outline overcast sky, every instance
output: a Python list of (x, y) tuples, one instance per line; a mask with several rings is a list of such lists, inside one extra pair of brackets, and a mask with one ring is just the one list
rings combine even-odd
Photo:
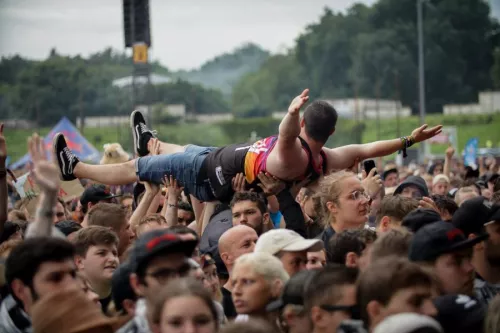
[[(303, 31), (307, 24), (317, 21), (325, 5), (337, 11), (344, 10), (354, 3), (354, 0), (159, 0), (150, 0), (152, 21), (151, 25), (153, 41), (152, 57), (171, 69), (187, 69), (197, 67), (212, 57), (231, 50), (247, 41), (254, 42), (273, 52), (278, 52), (292, 46), (296, 37)], [(0, 0), (0, 56), (17, 54), (30, 58), (43, 59), (48, 55), (51, 48), (55, 47), (60, 53), (73, 55), (80, 54), (85, 56), (109, 46), (119, 50), (123, 48), (122, 0)], [(371, 5), (376, 0), (358, 0)], [(489, 0), (493, 3), (500, 0)]]
[[(293, 45), (294, 40), (307, 24), (317, 21), (325, 6), (338, 10), (344, 10), (356, 1), (350, 0), (204, 0), (150, 0), (151, 25), (153, 40), (152, 57), (172, 69), (187, 69), (200, 66), (205, 61), (217, 55), (231, 50), (247, 41), (254, 42), (275, 53)], [(0, 0), (0, 55), (11, 55), (17, 53), (30, 58), (43, 59), (48, 55), (51, 47), (55, 47), (59, 53), (74, 55), (79, 54), (85, 55), (102, 50), (108, 46), (123, 50), (122, 0)], [(362, 0), (361, 2), (371, 4), (375, 0)]]

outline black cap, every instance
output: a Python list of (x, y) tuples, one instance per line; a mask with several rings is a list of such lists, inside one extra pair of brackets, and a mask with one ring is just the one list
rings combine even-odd
[(453, 225), (463, 231), (466, 235), (473, 234), (480, 235), (485, 234), (484, 225), (489, 222), (497, 219), (493, 217), (498, 216), (500, 205), (495, 205), (484, 197), (480, 196), (464, 201), (453, 216), (452, 221)]
[(266, 310), (269, 312), (280, 310), (287, 305), (297, 305), (304, 306), (304, 294), (308, 284), (310, 281), (318, 271), (316, 270), (305, 270), (296, 274), (289, 279), (284, 288), (280, 298), (272, 302), (267, 305)]
[(110, 199), (112, 198), (122, 196), (120, 195), (116, 195), (112, 194), (109, 188), (104, 185), (100, 184), (95, 184), (85, 189), (83, 193), (80, 198), (80, 202), (84, 207), (89, 203), (95, 204), (101, 201)]
[(464, 295), (444, 295), (434, 299), (434, 304), (438, 312), (436, 319), (440, 324), (445, 332), (463, 333), (478, 332), (483, 332), (483, 325), (486, 309), (476, 298)]
[(402, 221), (402, 225), (408, 229), (413, 232), (417, 232), (420, 228), (426, 225), (442, 220), (441, 217), (435, 210), (429, 209), (418, 208), (405, 216)]
[(62, 232), (66, 237), (73, 233), (73, 232), (77, 232), (78, 230), (82, 229), (82, 226), (78, 223), (72, 220), (65, 220), (56, 223), (55, 226), (58, 230)]
[(440, 221), (422, 227), (414, 234), (409, 251), (409, 259), (412, 261), (433, 261), (444, 254), (469, 248), (487, 238), (489, 235), (467, 239), (462, 230), (458, 229), (449, 222)]
[(130, 276), (132, 272), (132, 265), (127, 261), (118, 266), (118, 268), (114, 271), (111, 284), (112, 286), (112, 292), (111, 292), (113, 300), (116, 310), (120, 311), (124, 310), (122, 304), (125, 299), (136, 300), (137, 297), (130, 284)]
[(160, 230), (153, 230), (142, 235), (137, 239), (131, 252), (130, 261), (134, 266), (133, 271), (137, 273), (139, 268), (142, 267), (159, 254), (172, 253), (184, 253), (187, 257), (191, 257), (198, 243), (198, 241), (194, 235), (190, 234), (182, 234), (174, 233), (165, 228)]

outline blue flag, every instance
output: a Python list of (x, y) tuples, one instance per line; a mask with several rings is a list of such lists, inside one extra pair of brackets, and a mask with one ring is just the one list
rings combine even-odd
[(476, 166), (476, 161), (478, 149), (478, 142), (479, 142), (478, 138), (472, 138), (467, 141), (467, 142), (464, 149), (464, 165), (467, 166)]

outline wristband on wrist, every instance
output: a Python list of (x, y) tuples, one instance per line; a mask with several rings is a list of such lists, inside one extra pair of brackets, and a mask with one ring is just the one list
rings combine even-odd
[(406, 158), (407, 156), (407, 151), (406, 153), (407, 148), (411, 147), (415, 142), (415, 139), (410, 135), (411, 136), (401, 137), (400, 139), (402, 144), (402, 148), (397, 152), (399, 153), (403, 152), (403, 158)]

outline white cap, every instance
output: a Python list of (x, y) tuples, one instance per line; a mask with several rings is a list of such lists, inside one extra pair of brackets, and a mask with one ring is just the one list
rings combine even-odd
[(443, 332), (443, 331), (439, 323), (434, 319), (430, 317), (414, 313), (402, 313), (398, 314), (392, 315), (386, 318), (375, 327), (373, 333), (407, 333), (412, 332), (418, 329), (427, 328), (434, 329), (434, 332), (439, 333)]
[(314, 252), (323, 249), (323, 242), (319, 239), (306, 239), (294, 231), (286, 229), (273, 229), (262, 234), (257, 240), (255, 248), (255, 252), (262, 252), (274, 255), (281, 251), (293, 252), (304, 251)]

